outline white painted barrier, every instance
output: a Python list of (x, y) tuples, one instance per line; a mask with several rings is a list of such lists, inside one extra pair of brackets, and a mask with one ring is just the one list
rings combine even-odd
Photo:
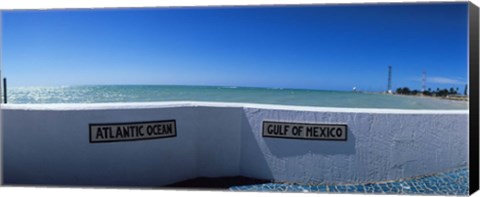
[[(155, 103), (81, 104), (21, 105), (10, 104), (2, 105), (3, 159), (4, 185), (15, 185), (131, 186), (154, 187), (198, 177), (240, 176), (303, 184), (334, 183), (360, 183), (400, 179), (440, 172), (465, 166), (468, 160), (468, 110), (410, 110), (326, 108), (249, 104), (193, 102), (162, 102)], [(176, 119), (177, 137), (145, 140), (101, 143), (89, 143), (89, 123), (116, 123), (167, 120)], [(342, 141), (306, 140), (262, 137), (262, 124), (264, 120), (311, 123), (340, 123), (348, 125), (348, 140)]]

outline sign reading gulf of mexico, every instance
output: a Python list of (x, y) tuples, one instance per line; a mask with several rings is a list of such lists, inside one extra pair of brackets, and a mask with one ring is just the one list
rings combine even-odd
[(323, 140), (346, 141), (347, 139), (347, 124), (321, 124), (303, 123), (283, 122), (267, 121), (263, 121), (263, 129), (262, 133), (263, 137), (282, 138), (298, 139), (315, 140)]
[(160, 121), (139, 122), (119, 123), (97, 124), (90, 124), (90, 143), (109, 142), (127, 141), (138, 140), (155, 139), (159, 138), (176, 137), (176, 124), (175, 120), (164, 120)]

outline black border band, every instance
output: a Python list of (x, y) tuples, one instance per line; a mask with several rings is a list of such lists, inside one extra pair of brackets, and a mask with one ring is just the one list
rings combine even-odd
[(468, 17), (469, 49), (468, 53), (469, 61), (469, 180), (469, 194), (472, 194), (479, 189), (479, 8), (472, 3), (470, 1), (468, 7), (469, 19)]

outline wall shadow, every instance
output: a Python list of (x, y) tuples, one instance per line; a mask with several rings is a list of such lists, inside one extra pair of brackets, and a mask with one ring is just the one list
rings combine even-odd
[(249, 122), (245, 112), (242, 112), (241, 127), (241, 138), (240, 169), (240, 175), (242, 176), (261, 179), (268, 180), (274, 180), (272, 172), (263, 152), (258, 143), (257, 138), (253, 129)]
[(213, 178), (209, 177), (201, 177), (184, 181), (182, 181), (164, 186), (161, 188), (182, 189), (191, 189), (220, 190), (224, 190), (236, 186), (242, 186), (262, 184), (268, 183), (271, 181), (265, 180), (257, 179), (240, 176), (235, 176), (233, 177), (217, 177)]

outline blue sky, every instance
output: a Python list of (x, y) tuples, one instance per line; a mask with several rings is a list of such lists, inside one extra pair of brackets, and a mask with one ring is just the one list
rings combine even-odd
[(164, 84), (245, 86), (345, 90), (351, 90), (353, 86), (366, 91), (382, 91), (386, 89), (388, 66), (393, 66), (393, 88), (406, 86), (420, 90), (422, 70), (427, 72), (427, 86), (433, 89), (440, 88), (459, 87), (462, 92), (467, 79), (467, 3), (444, 3), (440, 4), (367, 5), (264, 7), (236, 7), (132, 9), (31, 11), (3, 11), (3, 74), (8, 80), (10, 86), (39, 86), (113, 84)]

